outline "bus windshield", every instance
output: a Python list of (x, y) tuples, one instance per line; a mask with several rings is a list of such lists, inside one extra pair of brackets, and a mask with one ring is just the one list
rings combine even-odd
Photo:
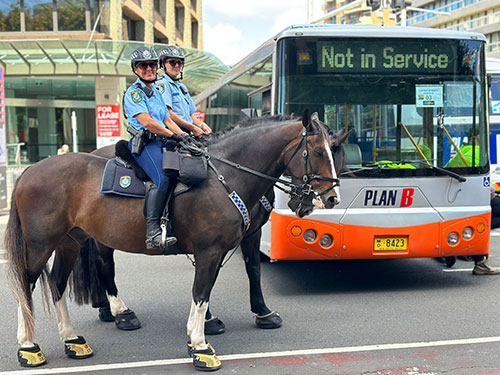
[(445, 168), (459, 174), (485, 174), (489, 168), (485, 93), (486, 89), (483, 43), (478, 41), (453, 39), (353, 38), (331, 38), (306, 37), (281, 39), (278, 43), (278, 70), (275, 97), (276, 113), (299, 114), (306, 108), (318, 114), (332, 130), (346, 129), (351, 132), (346, 149), (348, 166), (363, 172), (363, 176), (370, 176), (370, 170), (377, 176), (383, 175), (396, 177), (405, 176), (436, 175), (436, 167)]

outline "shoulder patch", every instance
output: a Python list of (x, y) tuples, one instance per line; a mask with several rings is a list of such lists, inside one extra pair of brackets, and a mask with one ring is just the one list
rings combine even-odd
[(165, 85), (162, 83), (161, 83), (157, 85), (159, 91), (162, 95), (165, 91)]
[(135, 90), (131, 92), (131, 97), (133, 102), (138, 103), (142, 101), (143, 97), (141, 91), (137, 90)]

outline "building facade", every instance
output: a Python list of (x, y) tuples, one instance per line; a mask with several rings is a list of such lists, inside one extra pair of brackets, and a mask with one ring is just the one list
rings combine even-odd
[[(3, 0), (0, 4), (0, 69), (3, 74), (5, 128), (7, 167), (24, 167), (47, 157), (57, 154), (57, 149), (66, 142), (73, 151), (92, 151), (99, 143), (99, 137), (111, 142), (115, 138), (126, 137), (126, 122), (121, 114), (122, 96), (128, 85), (136, 79), (130, 68), (130, 53), (143, 44), (159, 50), (166, 44), (174, 44), (185, 48), (187, 61), (184, 73), (192, 79), (186, 82), (192, 91), (199, 92), (205, 84), (203, 80), (220, 69), (224, 72), (223, 64), (212, 55), (203, 53), (202, 12), (202, 0)], [(96, 122), (96, 117), (106, 120)]]

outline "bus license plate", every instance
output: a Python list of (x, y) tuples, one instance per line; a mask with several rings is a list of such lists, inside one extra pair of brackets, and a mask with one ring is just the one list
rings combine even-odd
[(390, 251), (407, 250), (408, 246), (408, 237), (376, 237), (374, 240), (374, 251)]

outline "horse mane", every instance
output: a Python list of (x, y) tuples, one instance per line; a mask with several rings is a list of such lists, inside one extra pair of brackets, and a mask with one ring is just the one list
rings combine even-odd
[(229, 126), (218, 132), (214, 133), (209, 137), (204, 137), (201, 142), (206, 146), (214, 145), (228, 138), (239, 134), (246, 131), (255, 129), (261, 127), (265, 124), (268, 125), (280, 125), (284, 122), (291, 122), (300, 121), (300, 118), (292, 115), (268, 115), (260, 117), (244, 120), (235, 124)]

